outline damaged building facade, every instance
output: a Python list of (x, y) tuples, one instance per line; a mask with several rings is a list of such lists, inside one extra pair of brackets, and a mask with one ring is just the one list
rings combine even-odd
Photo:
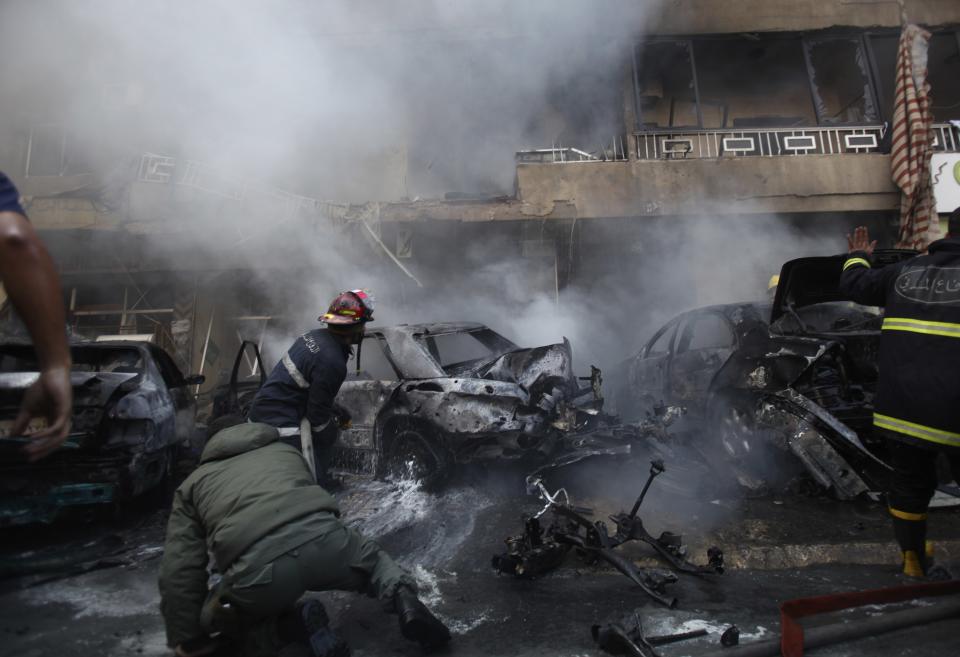
[[(314, 189), (306, 176), (270, 183), (153, 143), (115, 143), (96, 134), (75, 134), (67, 109), (40, 86), (0, 119), (0, 168), (13, 177), (27, 201), (27, 210), (61, 267), (71, 330), (78, 337), (146, 335), (173, 354), (184, 374), (207, 374), (197, 393), (207, 394), (224, 381), (243, 339), (263, 345), (265, 361), (274, 362), (280, 353), (269, 348), (302, 330), (338, 288), (372, 282), (384, 308), (427, 309), (430, 299), (457, 296), (466, 284), (499, 299), (503, 319), (522, 313), (532, 296), (559, 304), (568, 293), (582, 299), (638, 297), (678, 310), (709, 301), (697, 279), (738, 255), (725, 242), (713, 253), (696, 243), (697, 262), (684, 264), (666, 247), (743, 225), (752, 234), (774, 225), (837, 238), (864, 223), (883, 239), (895, 238), (900, 198), (890, 174), (889, 139), (901, 8), (894, 2), (860, 3), (753, 0), (729, 6), (703, 0), (679, 0), (663, 5), (625, 48), (619, 67), (589, 74), (605, 82), (606, 93), (584, 97), (573, 84), (545, 97), (533, 131), (540, 143), (516, 143), (514, 188), (457, 189), (457, 167), (470, 166), (464, 147), (432, 153), (429, 139), (413, 131), (384, 143), (382, 155), (353, 168), (378, 181), (375, 194), (344, 186)], [(928, 64), (937, 154), (960, 154), (960, 88), (960, 7), (953, 0), (912, 0), (901, 7), (908, 19), (931, 30)], [(151, 99), (149, 81), (119, 77), (101, 90), (97, 113), (105, 135)], [(636, 319), (643, 309), (631, 309), (627, 320), (613, 318), (616, 336), (636, 346), (664, 317)], [(742, 282), (742, 297), (761, 296), (783, 260), (773, 255)], [(451, 304), (449, 317), (427, 316), (424, 321), (477, 320), (498, 328), (498, 317), (463, 316), (470, 306)], [(579, 128), (600, 113), (606, 133)], [(256, 376), (259, 366), (250, 359), (244, 375)], [(336, 272), (347, 261), (352, 280)], [(323, 255), (335, 242), (337, 258)]]

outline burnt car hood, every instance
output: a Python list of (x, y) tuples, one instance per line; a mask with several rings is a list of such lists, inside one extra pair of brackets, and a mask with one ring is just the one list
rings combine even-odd
[(533, 399), (544, 393), (548, 393), (554, 388), (559, 388), (568, 394), (574, 393), (578, 387), (573, 369), (572, 351), (569, 341), (565, 338), (563, 343), (533, 348), (515, 350), (502, 355), (488, 365), (481, 367), (476, 374), (481, 378), (518, 384), (528, 391)]
[[(71, 372), (70, 376), (73, 389), (75, 406), (105, 406), (116, 391), (129, 382), (142, 376), (138, 373), (100, 372)], [(25, 390), (36, 381), (39, 376), (38, 372), (12, 372), (10, 373), (0, 373), (0, 392), (5, 396), (10, 395), (18, 397), (22, 395)]]
[(762, 338), (757, 337), (753, 343), (733, 353), (716, 374), (711, 384), (711, 390), (719, 390), (731, 388), (770, 391), (783, 390), (791, 385), (831, 347), (831, 341), (810, 337), (769, 335)]
[[(788, 312), (791, 307), (798, 308), (814, 304), (847, 300), (839, 291), (839, 283), (843, 264), (849, 256), (843, 255), (798, 258), (787, 262), (782, 267), (770, 319), (771, 324)], [(873, 267), (877, 268), (898, 263), (918, 255), (917, 251), (894, 249), (876, 249), (872, 255)]]

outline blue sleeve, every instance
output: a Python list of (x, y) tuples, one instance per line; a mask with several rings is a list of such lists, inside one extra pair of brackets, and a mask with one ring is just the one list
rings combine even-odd
[(25, 212), (19, 201), (20, 196), (16, 187), (10, 179), (0, 171), (0, 212), (14, 212), (26, 216)]
[(852, 252), (844, 263), (839, 285), (839, 292), (848, 299), (860, 304), (865, 305), (884, 307), (886, 305), (887, 295), (892, 280), (901, 267), (890, 265), (880, 269), (872, 269), (869, 257), (865, 252)]

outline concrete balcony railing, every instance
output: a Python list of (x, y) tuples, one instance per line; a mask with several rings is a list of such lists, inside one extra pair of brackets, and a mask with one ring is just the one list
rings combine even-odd
[[(713, 159), (721, 157), (769, 157), (813, 155), (860, 154), (879, 153), (890, 150), (884, 143), (887, 125), (861, 125), (859, 126), (719, 129), (715, 130), (685, 129), (658, 129), (634, 133), (637, 160)], [(934, 150), (938, 152), (960, 152), (960, 127), (955, 123), (934, 124)]]

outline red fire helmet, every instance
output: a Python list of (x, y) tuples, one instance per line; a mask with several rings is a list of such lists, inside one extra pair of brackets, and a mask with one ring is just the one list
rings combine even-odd
[(332, 301), (326, 313), (317, 319), (330, 325), (354, 325), (368, 322), (373, 320), (374, 298), (369, 292), (361, 289), (342, 292)]

